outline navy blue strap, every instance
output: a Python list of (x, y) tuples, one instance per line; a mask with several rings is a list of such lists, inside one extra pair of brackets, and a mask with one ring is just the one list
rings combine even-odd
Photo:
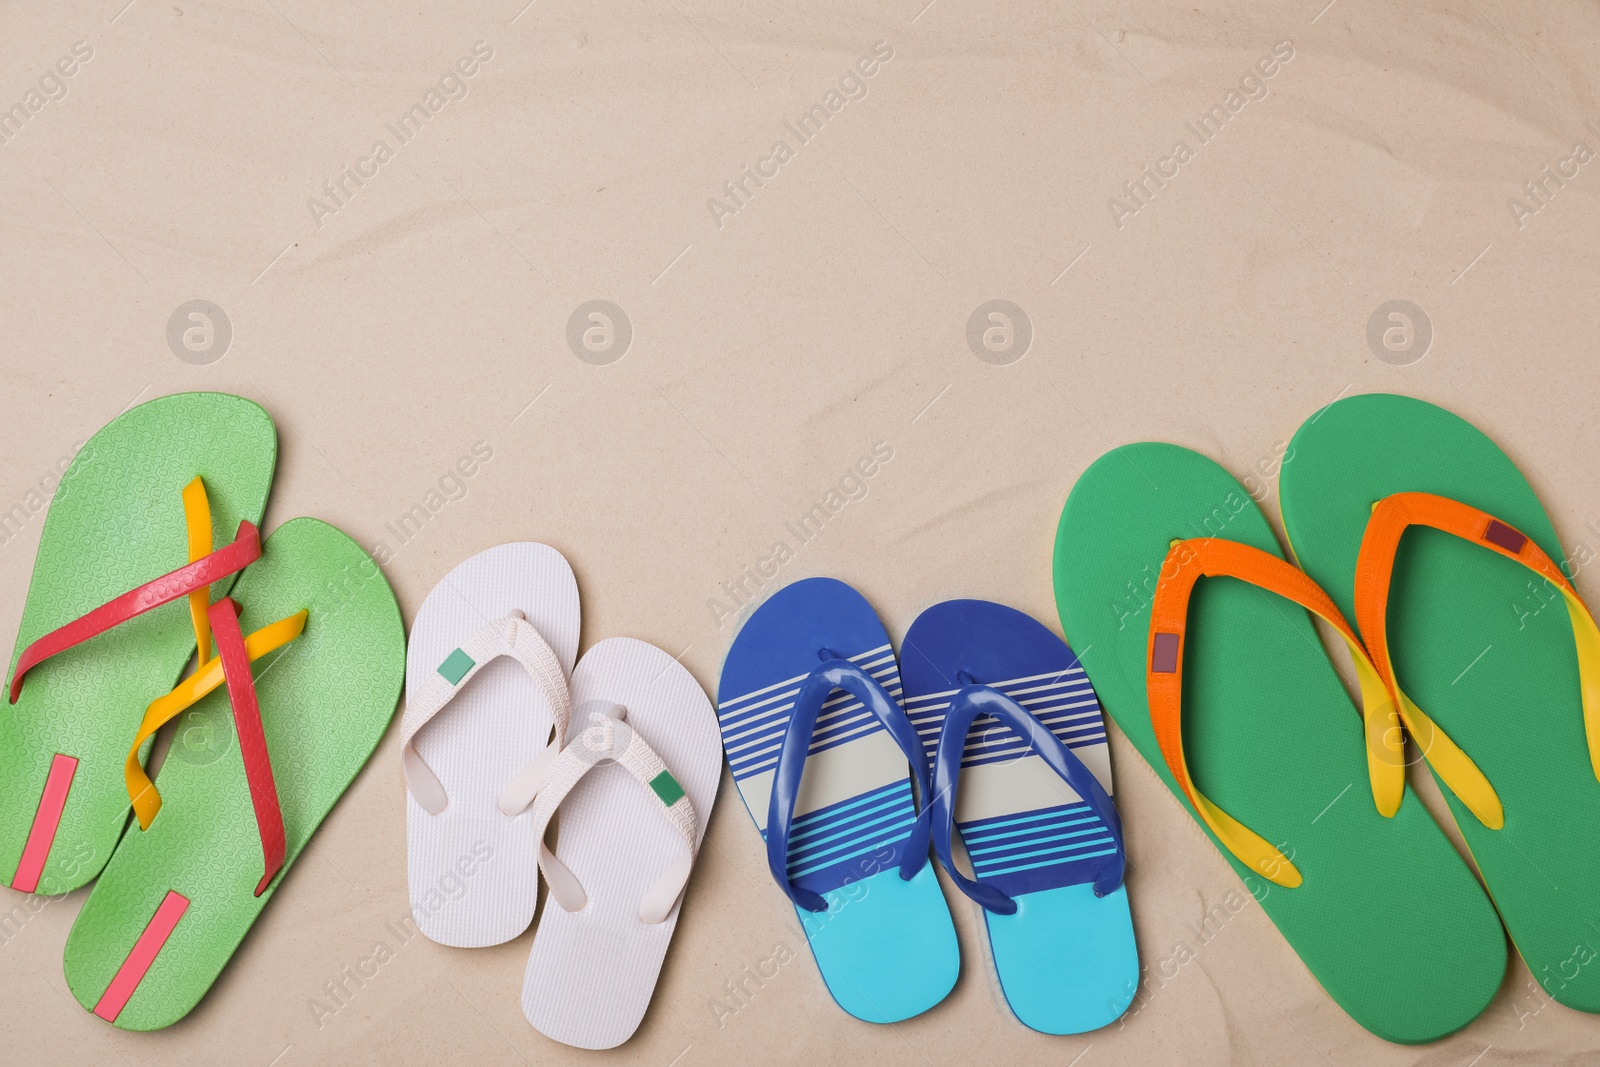
[(930, 792), (925, 753), (918, 736), (898, 703), (873, 677), (857, 665), (823, 648), (818, 653), (823, 662), (805, 678), (794, 703), (772, 785), (767, 818), (766, 841), (769, 868), (774, 878), (798, 907), (815, 912), (827, 911), (828, 903), (822, 895), (794, 884), (788, 877), (788, 849), (798, 792), (815, 725), (825, 699), (833, 690), (842, 690), (855, 697), (878, 718), (907, 757), (923, 803), (910, 836), (903, 847), (900, 876), (908, 881), (927, 863), (930, 831), (928, 799)]
[(976, 717), (987, 712), (1027, 742), (1032, 753), (1037, 755), (1082, 798), (1110, 832), (1117, 851), (1104, 860), (1093, 887), (1096, 896), (1103, 897), (1117, 888), (1123, 880), (1125, 860), (1122, 830), (1118, 811), (1093, 774), (1046, 726), (1012, 698), (991, 687), (977, 683), (963, 671), (957, 677), (962, 686), (952, 698), (940, 734), (935, 759), (932, 812), (934, 848), (952, 879), (963, 892), (990, 911), (1008, 915), (1016, 913), (1017, 906), (1010, 896), (995, 887), (966, 878), (957, 868), (953, 858), (954, 795), (967, 735)]

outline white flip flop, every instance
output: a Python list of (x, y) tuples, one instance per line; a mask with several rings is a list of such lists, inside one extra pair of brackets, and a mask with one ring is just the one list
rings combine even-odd
[(528, 805), (564, 741), (571, 707), (567, 681), (575, 660), (581, 619), (576, 579), (564, 556), (547, 545), (526, 542), (501, 545), (473, 556), (453, 569), (426, 598), (412, 626), (407, 655), (406, 711), (402, 721), (402, 758), (406, 782), (408, 873), (411, 908), (420, 932), (440, 944), (483, 948), (520, 936), (532, 921), (537, 902), (538, 842)]
[(523, 1010), (532, 1025), (546, 1036), (574, 1047), (603, 1050), (622, 1044), (636, 1031), (650, 1002), (679, 913), (680, 902), (721, 781), (722, 753), (716, 716), (708, 698), (691, 674), (669, 654), (647, 643), (626, 637), (600, 641), (586, 653), (572, 675), (573, 719), (569, 744), (555, 761), (532, 806), (534, 838), (538, 839), (559, 807), (559, 857), (541, 848), (540, 865), (548, 885), (548, 898), (533, 941), (523, 989)]

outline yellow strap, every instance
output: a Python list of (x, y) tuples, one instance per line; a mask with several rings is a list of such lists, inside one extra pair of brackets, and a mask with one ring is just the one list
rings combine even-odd
[(1405, 694), (1395, 676), (1388, 647), (1387, 620), (1390, 586), (1401, 537), (1411, 525), (1425, 525), (1487, 548), (1530, 569), (1563, 594), (1572, 627), (1578, 661), (1586, 736), (1593, 771), (1600, 780), (1600, 628), (1562, 571), (1531, 538), (1484, 511), (1450, 498), (1419, 492), (1395, 493), (1375, 503), (1358, 554), (1355, 588), (1357, 621), (1382, 676), (1393, 684), (1398, 696), (1400, 718), (1439, 778), (1484, 826), (1497, 830), (1504, 826), (1504, 810), (1496, 791), (1475, 763)]
[(1402, 714), (1397, 714), (1395, 702), (1366, 649), (1348, 635), (1341, 632), (1355, 665), (1362, 697), (1362, 711), (1370, 782), (1376, 810), (1387, 819), (1394, 816), (1402, 802), (1406, 782), (1404, 736), (1401, 726)]
[[(1346, 637), (1357, 671), (1362, 697), (1362, 711), (1370, 784), (1376, 809), (1386, 818), (1395, 816), (1403, 798), (1405, 785), (1404, 737), (1392, 698), (1364, 648)], [(1296, 865), (1280, 850), (1221, 809), (1195, 787), (1190, 792), (1198, 813), (1225, 847), (1244, 864), (1276, 884), (1296, 889), (1304, 880)], [(1313, 607), (1312, 611), (1336, 626), (1335, 621)]]
[(1194, 790), (1193, 795), (1196, 809), (1206, 823), (1234, 856), (1247, 866), (1260, 873), (1271, 881), (1287, 888), (1297, 888), (1303, 883), (1303, 877), (1293, 863), (1281, 851), (1218, 807), (1200, 792)]
[(1573, 631), (1580, 675), (1580, 687), (1587, 739), (1592, 769), (1600, 781), (1600, 629), (1584, 603), (1568, 585), (1560, 585), (1568, 611)]
[[(1302, 884), (1302, 875), (1288, 856), (1212, 802), (1192, 780), (1184, 751), (1182, 720), (1182, 645), (1187, 630), (1189, 603), (1194, 586), (1201, 577), (1232, 577), (1286, 598), (1320, 617), (1341, 635), (1354, 659), (1361, 687), (1363, 731), (1375, 808), (1386, 817), (1393, 817), (1403, 799), (1405, 786), (1404, 742), (1395, 697), (1376, 664), (1328, 594), (1300, 570), (1279, 557), (1239, 543), (1221, 539), (1207, 538), (1172, 541), (1152, 602), (1146, 692), (1152, 728), (1166, 764), (1201, 819), (1221, 844), (1243, 864), (1279, 885), (1292, 888)], [(1176, 646), (1168, 645), (1158, 667), (1157, 641), (1176, 638)]]
[(1400, 716), (1420, 752), (1445, 784), (1479, 821), (1490, 829), (1498, 830), (1504, 826), (1504, 810), (1497, 794), (1477, 765), (1401, 689), (1399, 695), (1401, 703)]
[[(210, 554), (213, 549), (212, 519), (208, 496), (201, 478), (197, 476), (184, 487), (182, 494), (187, 530), (189, 562), (193, 563)], [(207, 612), (210, 601), (210, 587), (204, 586), (189, 592), (188, 599), (198, 654), (198, 662), (203, 663), (212, 658), (211, 637)]]
[[(160, 794), (140, 763), (139, 751), (144, 742), (163, 725), (222, 684), (225, 679), (220, 658), (212, 657), (170, 692), (150, 704), (126, 759), (125, 777), (128, 794), (142, 829), (148, 829), (161, 806)], [(244, 638), (248, 659), (253, 662), (301, 635), (309, 612), (302, 611), (264, 627)]]

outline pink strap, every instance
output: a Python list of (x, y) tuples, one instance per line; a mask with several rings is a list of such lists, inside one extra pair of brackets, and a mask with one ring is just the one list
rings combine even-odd
[(238, 607), (231, 597), (225, 597), (209, 606), (208, 617), (225, 678), (248, 785), (263, 847), (264, 873), (253, 894), (259, 898), (284, 863), (286, 850), (285, 832), (279, 800), (260, 713), (250, 661), (238, 620)]
[(174, 891), (169, 890), (150, 922), (117, 972), (109, 986), (94, 1008), (93, 1013), (108, 1022), (114, 1022), (133, 994), (190, 904), (189, 899)]
[(10, 887), (21, 892), (33, 893), (37, 886), (56, 835), (78, 762), (78, 758), (58, 753), (53, 758), (38, 808), (16, 871)]
[(261, 557), (258, 529), (248, 521), (242, 521), (234, 542), (187, 565), (129, 591), (33, 642), (22, 652), (14, 672), (9, 693), (10, 703), (15, 705), (22, 690), (25, 676), (30, 669), (43, 661), (137, 616), (240, 571)]

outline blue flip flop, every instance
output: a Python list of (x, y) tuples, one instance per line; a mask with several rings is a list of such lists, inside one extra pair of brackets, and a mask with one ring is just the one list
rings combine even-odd
[(725, 660), (717, 692), (724, 749), (741, 796), (767, 843), (769, 870), (794, 905), (828, 991), (845, 1011), (864, 1021), (889, 1024), (915, 1016), (939, 1003), (952, 990), (959, 971), (959, 950), (952, 920), (928, 854), (930, 813), (915, 806), (931, 796), (928, 769), (917, 737), (898, 701), (900, 678), (890, 640), (869, 603), (847, 584), (824, 577), (789, 584), (762, 604), (739, 630)]
[[(1132, 1001), (1140, 972), (1123, 875), (1125, 857), (1119, 816), (1108, 794), (1111, 778), (1104, 722), (1093, 688), (1070, 648), (1038, 621), (1010, 607), (979, 600), (954, 600), (927, 609), (913, 622), (902, 645), (905, 704), (933, 768), (932, 834), (936, 851), (956, 886), (983, 906), (993, 960), (1004, 996), (1018, 1019), (1034, 1030), (1059, 1035), (1093, 1031), (1119, 1018)], [(975, 879), (964, 876), (953, 862), (952, 825), (958, 829), (972, 863)]]

